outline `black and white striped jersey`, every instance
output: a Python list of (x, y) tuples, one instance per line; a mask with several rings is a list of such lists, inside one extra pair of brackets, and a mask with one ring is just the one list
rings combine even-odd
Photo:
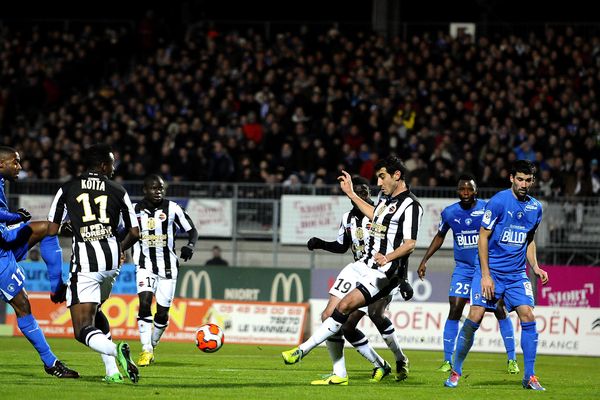
[(116, 237), (118, 224), (121, 220), (126, 230), (138, 226), (132, 204), (126, 191), (119, 183), (109, 180), (106, 176), (88, 172), (64, 184), (57, 192), (51, 206), (48, 217), (49, 221), (59, 224), (64, 220), (70, 219), (73, 229), (73, 236), (71, 264), (71, 272), (96, 272), (110, 270), (119, 268), (120, 250), (120, 244)]
[(175, 250), (175, 235), (177, 228), (187, 232), (195, 228), (190, 216), (177, 203), (165, 199), (157, 207), (149, 202), (143, 201), (134, 205), (134, 209), (140, 226), (140, 240), (133, 245), (133, 261), (140, 268), (151, 269), (153, 273), (168, 279), (173, 278), (173, 270), (178, 268), (179, 262)]
[(369, 218), (361, 214), (359, 216), (351, 210), (343, 214), (338, 233), (337, 242), (344, 245), (345, 239), (350, 241), (350, 247), (354, 256), (355, 261), (357, 261), (365, 255), (366, 247), (369, 237), (369, 231), (371, 224)]
[(371, 223), (367, 254), (362, 260), (371, 268), (378, 268), (389, 276), (395, 275), (398, 270), (407, 268), (409, 255), (392, 261), (380, 268), (373, 258), (376, 253), (389, 254), (402, 245), (405, 239), (416, 240), (418, 231), (423, 213), (423, 209), (418, 200), (409, 190), (407, 190), (394, 197), (380, 197), (374, 211), (373, 221)]

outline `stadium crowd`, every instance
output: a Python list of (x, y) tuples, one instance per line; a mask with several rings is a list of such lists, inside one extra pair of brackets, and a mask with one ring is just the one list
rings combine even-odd
[(483, 187), (506, 187), (510, 162), (516, 159), (534, 160), (540, 168), (539, 186), (544, 196), (574, 195), (585, 196), (599, 195), (600, 121), (597, 95), (600, 91), (600, 36), (578, 32), (575, 27), (547, 28), (543, 35), (453, 36), (441, 32), (389, 39), (373, 33), (345, 32), (334, 29), (308, 33), (279, 33), (271, 38), (252, 30), (242, 33), (211, 28), (189, 29), (182, 38), (161, 38), (158, 31), (146, 30), (140, 42), (138, 32), (85, 26), (82, 30), (31, 28), (14, 30), (5, 26), (0, 35), (0, 113), (3, 144), (16, 147), (24, 156), (23, 178), (52, 178), (65, 180), (82, 170), (81, 149), (97, 141), (109, 142), (117, 152), (117, 179), (140, 180), (150, 172), (161, 173), (167, 180), (306, 183), (317, 184), (334, 183), (340, 169), (372, 179), (375, 161), (394, 152), (407, 162), (413, 186), (454, 186), (459, 175), (471, 172)]

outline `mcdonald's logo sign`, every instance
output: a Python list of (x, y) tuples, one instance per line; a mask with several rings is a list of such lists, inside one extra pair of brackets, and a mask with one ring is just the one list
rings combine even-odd
[[(212, 299), (212, 286), (210, 276), (206, 271), (202, 270), (200, 271), (188, 270), (184, 275), (182, 279), (179, 292), (181, 297), (196, 298)], [(192, 290), (189, 294), (188, 292), (188, 286), (191, 280)], [(204, 296), (202, 296), (200, 290), (204, 283)]]
[[(270, 301), (273, 302), (281, 301), (286, 302), (291, 302), (292, 287), (295, 286), (296, 296), (296, 302), (300, 303), (304, 301), (303, 294), (303, 285), (300, 276), (296, 273), (292, 273), (288, 276), (280, 271), (275, 276), (272, 283)], [(278, 299), (280, 283), (282, 287), (282, 300)]]

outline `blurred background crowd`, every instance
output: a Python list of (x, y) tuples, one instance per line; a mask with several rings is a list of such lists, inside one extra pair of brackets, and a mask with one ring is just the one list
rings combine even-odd
[(113, 145), (117, 158), (116, 179), (138, 180), (155, 171), (170, 181), (205, 181), (332, 184), (341, 169), (372, 179), (376, 160), (394, 152), (406, 160), (412, 186), (454, 186), (458, 175), (471, 172), (483, 187), (506, 187), (510, 163), (516, 159), (530, 159), (539, 165), (539, 190), (546, 196), (599, 196), (600, 122), (598, 99), (600, 76), (600, 35), (574, 26), (549, 27), (535, 34), (450, 35), (442, 30), (392, 38), (365, 30), (346, 30), (333, 26), (323, 29), (309, 27), (269, 34), (257, 29), (223, 29), (209, 23), (190, 24), (176, 34), (165, 29), (155, 14), (149, 12), (134, 25), (2, 25), (0, 32), (0, 124), (3, 144), (17, 147), (24, 161), (21, 179), (37, 178), (66, 180), (82, 170), (82, 148), (101, 140)]

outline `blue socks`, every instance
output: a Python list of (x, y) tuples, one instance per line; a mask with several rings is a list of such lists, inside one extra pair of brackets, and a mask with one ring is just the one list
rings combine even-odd
[(17, 323), (19, 328), (24, 335), (35, 348), (46, 367), (52, 367), (57, 359), (57, 358), (52, 352), (41, 329), (33, 315), (30, 314), (23, 317), (17, 318)]
[(522, 331), (521, 338), (521, 346), (523, 354), (525, 368), (524, 375), (527, 380), (534, 374), (535, 376), (534, 367), (537, 349), (538, 335), (536, 328), (536, 321), (531, 322), (521, 322)]
[(512, 323), (509, 317), (505, 317), (507, 318), (498, 321), (502, 338), (503, 338), (504, 343), (508, 359), (509, 360), (516, 360), (515, 344), (514, 331)]
[(462, 376), (462, 366), (467, 355), (469, 351), (473, 344), (474, 339), (474, 335), (476, 331), (480, 326), (467, 318), (464, 323), (462, 328), (459, 333), (456, 345), (456, 350), (454, 356), (453, 366), (453, 370)]
[(60, 246), (58, 236), (45, 236), (40, 242), (40, 252), (43, 259), (46, 264), (51, 287), (50, 291), (55, 294), (62, 283), (62, 250)]
[(455, 347), (456, 339), (458, 332), (459, 320), (453, 320), (447, 319), (445, 324), (443, 333), (444, 347), (444, 361), (451, 362), (453, 353)]

